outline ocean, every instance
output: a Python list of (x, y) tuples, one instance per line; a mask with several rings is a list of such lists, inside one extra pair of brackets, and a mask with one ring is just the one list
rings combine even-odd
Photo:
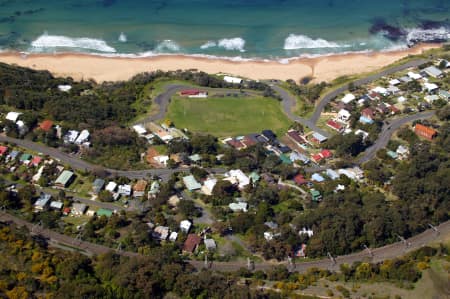
[(0, 0), (0, 50), (16, 50), (35, 53), (80, 52), (111, 56), (124, 56), (133, 57), (166, 54), (181, 54), (228, 57), (232, 59), (276, 59), (283, 61), (289, 57), (324, 55), (333, 53), (394, 50), (403, 48), (424, 37), (447, 40), (450, 36), (450, 0), (377, 0), (213, 0), (10, 0)]

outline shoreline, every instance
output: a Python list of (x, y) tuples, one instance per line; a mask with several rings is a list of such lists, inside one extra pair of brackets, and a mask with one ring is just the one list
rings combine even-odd
[(420, 54), (429, 49), (441, 47), (441, 44), (421, 44), (412, 48), (403, 50), (356, 53), (332, 54), (309, 58), (299, 57), (277, 60), (235, 60), (222, 57), (202, 57), (178, 54), (161, 55), (146, 57), (108, 57), (94, 54), (82, 53), (29, 54), (25, 56), (20, 52), (0, 52), (0, 61), (9, 64), (13, 64), (38, 70), (47, 70), (57, 76), (69, 76), (77, 80), (87, 80), (92, 79), (98, 82), (127, 80), (139, 73), (159, 70), (170, 71), (194, 69), (212, 74), (224, 73), (256, 80), (271, 79), (285, 80), (290, 79), (297, 81), (304, 77), (309, 76), (313, 77), (315, 82), (330, 81), (340, 76), (368, 72), (379, 69), (407, 56)]

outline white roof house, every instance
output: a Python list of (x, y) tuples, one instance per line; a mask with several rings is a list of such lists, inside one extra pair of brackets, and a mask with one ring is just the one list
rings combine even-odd
[(338, 172), (339, 174), (347, 176), (350, 179), (355, 181), (359, 181), (363, 179), (364, 175), (363, 171), (358, 167), (352, 167), (354, 168), (339, 169)]
[(216, 244), (214, 240), (215, 239), (204, 239), (204, 243), (207, 250), (212, 251), (210, 250), (215, 250), (216, 248)]
[(361, 135), (363, 136), (363, 140), (365, 140), (369, 135), (369, 133), (360, 129), (357, 130), (353, 133), (356, 135)]
[(152, 158), (157, 162), (161, 164), (166, 165), (169, 159), (170, 159), (169, 156), (165, 155), (158, 155), (160, 156), (156, 156)]
[(18, 112), (8, 112), (6, 116), (6, 119), (11, 121), (13, 122), (17, 122), (17, 121), (19, 117), (22, 113)]
[(380, 94), (381, 94), (385, 96), (389, 94), (389, 92), (386, 88), (379, 86), (378, 86), (374, 88), (370, 91)]
[(201, 184), (197, 182), (193, 175), (191, 175), (183, 177), (183, 182), (186, 187), (189, 191), (192, 191), (201, 189)]
[(73, 203), (71, 210), (71, 213), (76, 216), (83, 215), (87, 208), (86, 204), (80, 203)]
[(202, 188), (202, 192), (207, 195), (212, 195), (212, 191), (217, 182), (217, 179), (212, 179), (210, 178), (205, 181)]
[(395, 86), (401, 83), (401, 81), (397, 79), (393, 79), (389, 81), (389, 84), (393, 86)]
[(426, 95), (424, 98), (426, 102), (430, 103), (431, 104), (435, 101), (440, 99), (441, 98), (437, 95)]
[(235, 84), (240, 84), (244, 81), (243, 80), (242, 78), (227, 76), (224, 76), (224, 78), (223, 78), (225, 82)]
[(232, 183), (236, 182), (241, 189), (248, 185), (250, 182), (250, 181), (249, 177), (244, 174), (240, 169), (236, 169), (238, 170), (231, 170), (226, 174), (227, 178), (224, 180), (228, 180)]
[(426, 82), (425, 84), (424, 82), (424, 88), (429, 92), (431, 92), (437, 90), (439, 88), (436, 84), (432, 83), (430, 83)]
[(350, 93), (348, 94), (347, 94), (341, 99), (341, 103), (342, 102), (346, 104), (350, 103), (351, 102), (357, 98), (352, 94)]
[(399, 103), (403, 103), (403, 102), (407, 101), (407, 98), (403, 96), (401, 96), (397, 98), (397, 100)]
[(162, 240), (166, 240), (168, 238), (169, 234), (169, 227), (163, 226), (158, 226), (153, 230), (152, 235), (152, 237), (156, 239)]
[(61, 210), (63, 206), (63, 202), (59, 201), (52, 201), (50, 204), (50, 208), (57, 210)]
[(132, 189), (131, 185), (125, 184), (123, 185), (119, 185), (118, 188), (118, 193), (121, 195), (126, 196), (130, 196), (132, 191)]
[(171, 232), (170, 236), (169, 237), (169, 241), (174, 242), (177, 240), (178, 234), (177, 232)]
[(79, 134), (79, 132), (75, 130), (69, 130), (64, 137), (65, 142), (70, 143), (74, 143), (76, 140)]
[(300, 235), (308, 235), (308, 237), (312, 237), (314, 235), (313, 230), (309, 229), (307, 229), (304, 227), (297, 233)]
[(409, 77), (412, 79), (417, 80), (422, 78), (422, 76), (420, 74), (412, 72), (408, 72), (407, 76), (408, 74), (408, 78)]
[(338, 113), (338, 119), (344, 122), (348, 121), (350, 119), (351, 115), (349, 111), (345, 109), (341, 109)]
[(145, 126), (139, 125), (135, 125), (134, 124), (133, 129), (138, 135), (144, 135), (148, 132), (147, 131), (144, 127)]
[(105, 190), (110, 191), (108, 192), (113, 192), (115, 191), (117, 187), (117, 183), (113, 182), (115, 181), (110, 181), (105, 188)]
[(180, 230), (185, 233), (187, 234), (189, 231), (192, 225), (192, 223), (188, 220), (184, 220), (180, 222)]
[(87, 141), (88, 141), (90, 134), (88, 130), (82, 130), (80, 134), (75, 141), (76, 142), (74, 143), (79, 145)]
[(58, 85), (58, 89), (63, 92), (67, 92), (71, 90), (72, 88), (72, 86), (70, 85)]
[(248, 210), (248, 204), (245, 202), (239, 202), (237, 203), (231, 203), (229, 204), (229, 208), (234, 212), (247, 212)]

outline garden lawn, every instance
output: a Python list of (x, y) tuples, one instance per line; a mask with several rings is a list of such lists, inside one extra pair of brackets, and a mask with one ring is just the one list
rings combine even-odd
[(218, 137), (231, 136), (252, 133), (257, 133), (264, 129), (271, 129), (280, 136), (285, 133), (291, 123), (282, 111), (280, 102), (272, 98), (265, 98), (261, 97), (255, 98), (211, 98), (203, 99), (187, 98), (189, 99), (173, 97), (168, 109), (167, 118), (171, 120), (175, 126), (181, 129), (186, 128), (192, 132), (208, 133)]

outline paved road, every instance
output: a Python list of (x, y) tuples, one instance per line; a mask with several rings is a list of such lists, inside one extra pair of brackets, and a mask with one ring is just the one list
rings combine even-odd
[[(357, 80), (353, 82), (354, 86), (356, 87), (367, 84), (384, 76), (386, 76), (412, 67), (416, 67), (428, 62), (428, 60), (422, 59), (417, 59), (398, 66), (395, 66), (370, 76)], [(316, 124), (320, 116), (326, 105), (340, 94), (348, 90), (348, 84), (346, 84), (330, 92), (324, 96), (316, 106), (314, 113), (310, 119), (312, 123)]]
[[(287, 266), (290, 271), (297, 272), (304, 272), (311, 267), (315, 267), (323, 269), (338, 270), (340, 265), (344, 263), (351, 264), (358, 261), (368, 261), (377, 262), (402, 256), (406, 253), (412, 251), (432, 242), (437, 242), (445, 240), (450, 233), (450, 221), (446, 221), (437, 227), (439, 234), (433, 230), (429, 229), (403, 242), (399, 242), (389, 245), (371, 250), (373, 256), (371, 256), (367, 250), (352, 254), (335, 257), (335, 263), (328, 259), (322, 259), (315, 261), (299, 263), (295, 265), (289, 265), (285, 262), (263, 262), (254, 264), (254, 270), (264, 270), (272, 268), (279, 265)], [(50, 243), (58, 243), (79, 249), (89, 254), (103, 254), (112, 251), (122, 255), (139, 257), (140, 255), (136, 253), (123, 251), (119, 251), (103, 246), (84, 241), (78, 240), (62, 234), (40, 227), (4, 212), (0, 212), (0, 221), (13, 222), (19, 226), (25, 226), (33, 233), (41, 235), (50, 240)], [(212, 262), (207, 266), (213, 270), (224, 271), (235, 271), (247, 266), (245, 262)], [(186, 261), (198, 269), (204, 268), (205, 264), (200, 261)]]
[(386, 147), (393, 133), (402, 126), (407, 123), (415, 121), (421, 119), (426, 119), (432, 117), (435, 113), (435, 111), (429, 111), (425, 112), (419, 113), (411, 115), (398, 119), (393, 120), (389, 120), (389, 124), (385, 123), (383, 126), (382, 131), (379, 135), (375, 143), (365, 151), (362, 157), (358, 159), (357, 164), (363, 164), (369, 161), (374, 158), (378, 150), (382, 148)]

